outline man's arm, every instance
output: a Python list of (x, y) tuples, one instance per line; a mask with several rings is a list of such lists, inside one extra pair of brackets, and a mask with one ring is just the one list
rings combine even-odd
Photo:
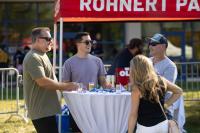
[[(54, 80), (46, 76), (45, 72), (45, 68), (44, 68), (42, 60), (37, 56), (32, 56), (25, 64), (25, 66), (30, 75), (33, 80), (35, 80), (39, 87), (40, 86), (42, 88), (52, 90), (68, 90), (68, 91), (77, 89), (78, 87), (79, 86), (75, 83), (61, 83), (56, 80)], [(32, 65), (33, 64), (35, 65)]]
[(78, 88), (78, 84), (73, 82), (63, 83), (58, 82), (46, 77), (41, 77), (43, 78), (39, 78), (35, 80), (38, 85), (42, 88), (52, 90), (59, 90), (64, 91), (64, 90), (68, 91), (75, 90)]
[(167, 90), (173, 92), (169, 99), (166, 100), (165, 103), (167, 106), (167, 107), (170, 106), (182, 95), (183, 91), (180, 87), (173, 83), (172, 83), (164, 78), (162, 78), (164, 82), (167, 86)]

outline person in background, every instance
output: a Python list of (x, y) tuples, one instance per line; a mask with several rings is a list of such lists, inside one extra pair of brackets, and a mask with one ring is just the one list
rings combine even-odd
[[(63, 66), (62, 81), (65, 82), (75, 82), (82, 83), (84, 89), (89, 89), (89, 84), (90, 82), (94, 83), (94, 86), (98, 86), (99, 85), (103, 87), (104, 88), (106, 88), (111, 87), (107, 84), (106, 80), (105, 75), (106, 77), (106, 69), (105, 71), (104, 65), (102, 61), (99, 57), (94, 56), (90, 54), (91, 51), (91, 47), (93, 43), (89, 34), (90, 33), (84, 32), (79, 32), (75, 37), (75, 41), (77, 49), (77, 53), (73, 56), (66, 60)], [(70, 119), (72, 128), (72, 132), (80, 132), (80, 130), (77, 126), (75, 122), (70, 113)]]
[(102, 59), (103, 59), (103, 52), (104, 54), (102, 43), (100, 42), (102, 42), (101, 38), (101, 34), (99, 33), (96, 34), (96, 39), (97, 43), (94, 43), (92, 46), (91, 50), (91, 54), (96, 56)]
[(25, 46), (23, 50), (23, 52), (19, 49), (18, 48), (14, 56), (14, 65), (17, 69), (19, 72), (19, 74), (22, 74), (23, 72), (23, 65), (22, 64), (25, 56), (28, 52), (30, 49), (28, 46)]
[(25, 56), (29, 51), (31, 49), (27, 46), (25, 46), (24, 49), (23, 53), (24, 53)]
[(37, 133), (58, 133), (58, 130), (56, 120), (56, 114), (61, 113), (61, 108), (56, 90), (67, 91), (76, 90), (78, 87), (77, 83), (67, 82), (69, 83), (59, 83), (56, 78), (55, 73), (49, 59), (46, 54), (49, 50), (50, 51), (53, 45), (52, 40), (50, 33), (50, 29), (46, 27), (39, 27), (32, 30), (32, 48), (26, 55), (23, 62), (23, 86), (25, 99), (25, 103), (27, 107), (28, 111), (28, 116), (32, 121)]
[[(150, 54), (152, 57), (150, 58), (153, 63), (154, 68), (157, 74), (164, 77), (173, 83), (175, 83), (177, 77), (178, 71), (177, 73), (177, 68), (174, 62), (171, 61), (166, 55), (166, 50), (168, 46), (168, 43), (167, 38), (162, 35), (157, 33), (152, 38), (148, 38), (148, 45), (150, 50)], [(185, 119), (184, 102), (183, 97), (182, 95), (179, 99), (168, 108), (168, 113), (167, 113), (169, 118), (172, 117), (177, 121), (182, 132), (184, 132), (184, 131), (183, 127), (185, 123)], [(169, 98), (171, 94), (170, 93), (172, 92), (168, 92), (165, 97), (167, 99)]]
[(24, 56), (23, 52), (19, 49), (17, 49), (16, 53), (14, 55), (14, 65), (18, 70), (21, 75), (22, 73), (22, 69), (23, 69), (22, 65), (25, 54)]
[(9, 66), (9, 56), (7, 52), (5, 51), (3, 46), (1, 46), (0, 49), (0, 68), (8, 68)]
[[(180, 97), (182, 93), (182, 89), (164, 78), (157, 75), (154, 69), (152, 62), (146, 57), (142, 55), (137, 55), (131, 60), (130, 65), (130, 82), (132, 87), (131, 98), (131, 109), (129, 117), (128, 126), (128, 133), (133, 133), (135, 127), (137, 123), (137, 126), (136, 133), (168, 133), (168, 121), (165, 117), (162, 111), (160, 104), (160, 102), (164, 109), (170, 106)], [(164, 101), (164, 98), (166, 91), (171, 91), (172, 93), (168, 100)]]
[(77, 51), (76, 48), (75, 44), (72, 38), (71, 38), (67, 40), (65, 40), (66, 44), (66, 55), (67, 59), (71, 57), (76, 54)]
[(138, 38), (133, 38), (133, 40), (132, 38), (126, 48), (121, 51), (115, 58), (109, 70), (108, 71), (108, 75), (115, 75), (116, 69), (117, 68), (122, 68), (129, 67), (130, 65), (130, 60), (135, 56), (139, 54), (142, 54), (143, 50), (143, 45), (144, 47), (142, 40)]

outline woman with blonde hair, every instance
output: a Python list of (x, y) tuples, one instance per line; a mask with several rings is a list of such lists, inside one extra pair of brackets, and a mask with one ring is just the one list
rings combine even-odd
[[(158, 76), (154, 70), (152, 62), (146, 57), (142, 55), (138, 55), (131, 60), (130, 65), (130, 81), (132, 86), (131, 99), (131, 111), (129, 116), (128, 129), (128, 133), (133, 133), (134, 130), (137, 123), (137, 126), (136, 133), (168, 133), (168, 120), (166, 120), (159, 103), (160, 102), (163, 107), (166, 108), (172, 104), (174, 102), (180, 97), (182, 93), (182, 89), (181, 88), (165, 79), (165, 78)], [(164, 96), (167, 90), (172, 92), (172, 96), (164, 103)]]

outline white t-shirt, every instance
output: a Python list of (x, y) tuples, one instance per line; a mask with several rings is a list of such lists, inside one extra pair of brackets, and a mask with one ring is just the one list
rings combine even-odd
[[(164, 57), (166, 58), (164, 59), (159, 62), (154, 64), (154, 68), (157, 74), (164, 77), (165, 78), (173, 83), (175, 83), (178, 73), (177, 68), (174, 62), (172, 62), (168, 57)], [(176, 119), (178, 123), (180, 128), (182, 131), (184, 130), (183, 127), (185, 123), (185, 116), (184, 103), (183, 96), (182, 96), (168, 108), (172, 115), (173, 115), (174, 119)], [(169, 93), (168, 91), (164, 99), (168, 99), (171, 95), (170, 91)], [(153, 57), (150, 57), (151, 61), (153, 61)]]

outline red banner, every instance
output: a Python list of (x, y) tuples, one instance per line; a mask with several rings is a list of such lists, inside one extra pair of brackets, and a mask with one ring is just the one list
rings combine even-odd
[(200, 0), (57, 0), (55, 3), (55, 12), (54, 17), (57, 22), (59, 18), (63, 18), (65, 22), (66, 21), (71, 22), (94, 21), (131, 21), (157, 21), (164, 20), (162, 21), (179, 20), (200, 20)]
[(129, 82), (129, 67), (124, 67), (126, 68), (116, 68), (116, 84), (122, 84), (124, 86), (128, 84)]

